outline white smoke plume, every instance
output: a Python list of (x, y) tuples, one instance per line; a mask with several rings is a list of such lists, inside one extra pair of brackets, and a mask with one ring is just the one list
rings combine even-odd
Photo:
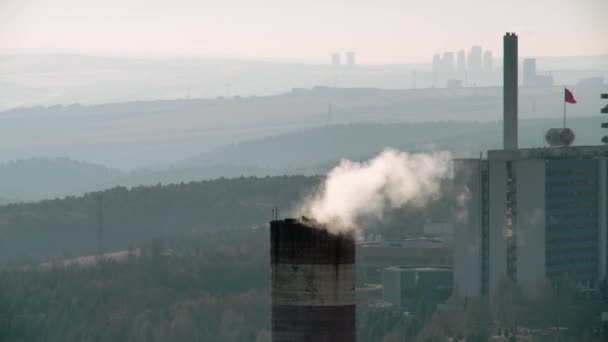
[(373, 217), (381, 219), (386, 210), (390, 208), (398, 208), (406, 205), (423, 206), (430, 201), (439, 198), (440, 179), (446, 176), (449, 168), (451, 157), (448, 152), (426, 153), (418, 153), (412, 154), (391, 149), (387, 149), (380, 154), (366, 162), (354, 162), (347, 160), (342, 160), (339, 165), (329, 172), (325, 180), (315, 192), (303, 202), (299, 210), (299, 214), (309, 217), (325, 225), (331, 230), (336, 232), (358, 230), (358, 223), (362, 219)]

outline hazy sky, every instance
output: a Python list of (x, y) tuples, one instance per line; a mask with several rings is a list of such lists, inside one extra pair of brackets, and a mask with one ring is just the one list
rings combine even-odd
[(507, 1), (485, 0), (308, 0), (304, 1), (276, 0), (223, 0), (219, 1), (185, 0), (0, 0), (0, 51), (45, 50), (120, 55), (149, 55), (220, 56), (327, 62), (332, 51), (356, 50), (358, 62), (365, 64), (388, 63), (429, 62), (433, 53), (445, 50), (469, 49), (471, 45), (478, 44), (493, 50), (496, 56), (501, 54), (501, 37), (505, 31), (516, 31), (520, 36), (520, 56), (576, 55), (608, 53), (608, 0), (513, 0)]

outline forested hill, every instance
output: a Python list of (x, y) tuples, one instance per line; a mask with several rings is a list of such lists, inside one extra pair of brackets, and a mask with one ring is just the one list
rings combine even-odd
[[(502, 87), (471, 87), (455, 89), (428, 88), (424, 89), (329, 88), (316, 87), (276, 95), (244, 98), (207, 99), (119, 103), (98, 105), (80, 105), (22, 108), (0, 112), (0, 160), (12, 160), (25, 155), (43, 157), (65, 156), (77, 160), (85, 160), (121, 169), (131, 169), (177, 161), (235, 143), (242, 143), (252, 140), (330, 124), (345, 125), (358, 122), (399, 123), (454, 121), (497, 121), (502, 119)], [(563, 108), (563, 86), (547, 88), (521, 88), (519, 95), (519, 119), (552, 118), (555, 125), (560, 125)], [(598, 115), (604, 105), (598, 94), (608, 91), (608, 86), (587, 88), (571, 87), (579, 103), (568, 108), (569, 118)], [(543, 126), (544, 130), (535, 131), (534, 136), (541, 135), (536, 141), (542, 144), (542, 133), (552, 126)]]
[(29, 158), (0, 163), (0, 203), (7, 201), (23, 201), (36, 200), (69, 194), (82, 194), (85, 190), (117, 178), (124, 174), (120, 171), (111, 169), (101, 165), (72, 160), (65, 158)]
[[(109, 169), (103, 166), (64, 159), (35, 159), (21, 160), (0, 164), (0, 203), (20, 201), (33, 201), (70, 194), (79, 195), (83, 193), (119, 186), (132, 186), (175, 183), (215, 179), (220, 177), (298, 175), (311, 175), (324, 174), (343, 158), (358, 160), (368, 159), (389, 146), (406, 151), (435, 150), (449, 150), (456, 157), (473, 157), (486, 150), (502, 148), (502, 126), (500, 122), (446, 121), (438, 122), (353, 123), (294, 130), (286, 133), (224, 146), (207, 153), (199, 154), (178, 163), (157, 165), (153, 167), (125, 172)], [(561, 114), (552, 119), (529, 119), (520, 121), (519, 142), (521, 148), (545, 146), (544, 134), (548, 128), (562, 125)], [(575, 145), (597, 145), (604, 133), (600, 125), (601, 119), (600, 115), (568, 118), (568, 126), (576, 132)], [(201, 146), (193, 142), (190, 147)]]
[(319, 177), (289, 176), (278, 177), (222, 179), (169, 185), (143, 186), (130, 189), (119, 187), (78, 197), (70, 197), (33, 203), (11, 204), (0, 207), (0, 261), (24, 258), (38, 260), (53, 257), (65, 257), (95, 254), (97, 250), (97, 196), (103, 196), (104, 210), (104, 245), (106, 251), (125, 249), (131, 244), (135, 244), (163, 235), (245, 228), (267, 223), (271, 219), (272, 208), (276, 206), (284, 213), (319, 182)]
[[(368, 158), (388, 147), (408, 150), (445, 149), (460, 157), (468, 157), (477, 156), (483, 151), (502, 148), (502, 122), (460, 121), (427, 122), (361, 123), (342, 125), (334, 125), (305, 129), (231, 145), (191, 158), (182, 164), (190, 167), (216, 165), (239, 165), (278, 169), (306, 165), (312, 165), (326, 161), (337, 161), (341, 158)], [(550, 127), (562, 127), (562, 115), (557, 115), (553, 118), (531, 119), (519, 120), (519, 143), (522, 148), (545, 146), (544, 135)], [(575, 145), (597, 145), (605, 133), (600, 125), (601, 119), (600, 115), (569, 118), (568, 126), (576, 132)]]

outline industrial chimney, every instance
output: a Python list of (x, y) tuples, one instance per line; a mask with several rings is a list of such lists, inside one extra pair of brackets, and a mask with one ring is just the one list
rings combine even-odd
[(272, 221), (270, 225), (271, 233), (271, 317), (272, 342), (300, 341), (339, 342), (356, 340), (355, 299), (355, 240), (353, 234), (334, 234), (329, 232), (322, 226), (304, 218), (302, 220), (290, 219)]
[(503, 146), (504, 150), (518, 150), (518, 42), (516, 33), (506, 33), (503, 39)]

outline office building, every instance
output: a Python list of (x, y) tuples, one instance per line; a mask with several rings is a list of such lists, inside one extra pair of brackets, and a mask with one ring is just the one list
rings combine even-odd
[(382, 297), (384, 301), (400, 307), (405, 310), (412, 312), (416, 310), (416, 301), (422, 299), (431, 304), (435, 305), (443, 302), (448, 299), (452, 291), (453, 282), (452, 267), (419, 267), (397, 266), (392, 266), (383, 270), (383, 284)]
[(450, 79), (446, 80), (446, 88), (451, 89), (463, 88), (463, 84), (462, 80), (456, 79)]
[(459, 76), (463, 77), (466, 73), (466, 64), (465, 51), (463, 50), (459, 50), (457, 56), (457, 71), (459, 75)]
[(434, 54), (433, 57), (432, 64), (433, 82), (437, 82), (439, 80), (441, 67), (441, 55), (439, 54)]
[(504, 38), (504, 133), (502, 150), (488, 151), (486, 159), (455, 159), (454, 164), (454, 183), (468, 199), (462, 203), (460, 219), (455, 226), (454, 249), (454, 280), (458, 295), (467, 297), (494, 296), (502, 281), (510, 279), (520, 287), (524, 296), (530, 298), (538, 297), (540, 285), (547, 281), (556, 288), (593, 289), (606, 277), (608, 256), (607, 251), (607, 170), (608, 146), (580, 146), (519, 149), (517, 142), (517, 35), (507, 34)]
[(537, 74), (536, 62), (536, 58), (525, 58), (523, 61), (523, 86), (528, 87), (551, 87), (553, 84), (553, 77), (549, 75), (541, 75)]
[(357, 244), (357, 265), (360, 272), (356, 275), (358, 283), (380, 283), (382, 275), (382, 270), (392, 265), (413, 266), (451, 266), (453, 253), (452, 247), (445, 242), (439, 239), (421, 237), (401, 240), (370, 242), (361, 243)]
[(579, 88), (601, 89), (604, 85), (604, 77), (600, 76), (596, 77), (592, 77), (586, 78), (581, 79), (577, 82), (576, 87)]
[(526, 87), (534, 86), (536, 74), (536, 59), (532, 58), (525, 58), (523, 61), (523, 85)]
[(453, 242), (454, 231), (454, 227), (453, 223), (441, 222), (442, 223), (431, 222), (427, 222), (424, 224), (423, 231), (425, 236), (435, 238), (444, 242), (449, 243)]
[(444, 52), (441, 58), (441, 73), (444, 78), (449, 76), (453, 74), (455, 69), (455, 63), (454, 56), (453, 52)]
[(485, 73), (491, 73), (493, 68), (493, 56), (491, 51), (488, 50), (484, 52), (483, 57), (483, 68)]
[(341, 64), (341, 58), (340, 53), (336, 52), (337, 53), (333, 53), (331, 59), (331, 63), (333, 67), (339, 67)]
[(349, 67), (354, 67), (355, 65), (355, 52), (351, 51), (350, 51), (346, 53), (346, 65)]
[(538, 286), (547, 279), (556, 287), (594, 287), (606, 277), (606, 224), (606, 188), (608, 146), (582, 146), (578, 147), (567, 147), (488, 151), (488, 159), (455, 159), (454, 171), (460, 187), (469, 191), (470, 199), (462, 209), (467, 212), (467, 218), (457, 225), (455, 237), (455, 273), (456, 283), (461, 295), (470, 296), (493, 295), (504, 277), (509, 277), (521, 286), (524, 294), (530, 297), (538, 295)]
[(482, 47), (480, 46), (473, 46), (470, 51), (467, 60), (468, 66), (468, 70), (469, 74), (474, 75), (478, 75), (481, 73), (482, 69)]

